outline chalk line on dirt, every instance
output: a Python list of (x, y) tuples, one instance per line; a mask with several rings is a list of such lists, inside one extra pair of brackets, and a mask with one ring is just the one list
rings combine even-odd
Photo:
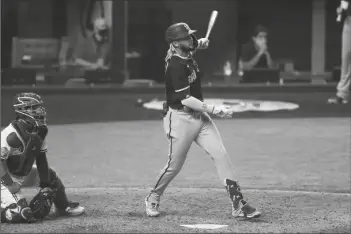
[[(344, 196), (351, 197), (351, 193), (337, 192), (310, 191), (302, 190), (290, 190), (268, 189), (243, 189), (243, 191), (248, 192), (254, 192), (258, 193), (259, 192), (284, 194), (305, 195), (316, 195), (337, 196)], [(151, 188), (143, 187), (66, 187), (66, 191), (70, 192), (79, 193), (111, 191), (111, 192), (132, 191), (149, 191)], [(201, 191), (206, 191), (206, 192), (210, 191), (219, 192), (223, 191), (223, 189), (217, 188), (179, 188), (172, 187), (167, 189), (169, 192), (173, 191), (182, 191), (190, 193), (193, 193)], [(35, 190), (37, 188), (27, 188), (31, 190)]]

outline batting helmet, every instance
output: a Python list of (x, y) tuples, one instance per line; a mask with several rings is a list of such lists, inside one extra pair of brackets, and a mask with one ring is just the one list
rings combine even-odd
[(165, 35), (165, 36), (167, 43), (171, 43), (173, 41), (180, 40), (178, 39), (183, 39), (195, 33), (197, 31), (195, 30), (191, 30), (188, 24), (184, 23), (176, 23), (167, 28)]

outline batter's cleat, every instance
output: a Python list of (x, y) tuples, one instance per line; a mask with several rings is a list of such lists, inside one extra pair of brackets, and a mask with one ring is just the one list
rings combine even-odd
[(70, 202), (67, 208), (65, 209), (58, 209), (58, 212), (60, 216), (77, 216), (81, 215), (85, 213), (85, 208), (81, 206), (80, 206), (78, 202)]
[(338, 97), (331, 97), (333, 98), (329, 98), (328, 101), (329, 104), (348, 104), (348, 100)]
[(145, 200), (146, 210), (146, 214), (150, 217), (158, 217), (160, 215), (159, 208), (159, 203), (148, 201), (148, 197), (146, 197)]
[(247, 201), (245, 201), (239, 185), (237, 181), (234, 181), (227, 179), (225, 181), (226, 186), (225, 186), (229, 196), (232, 203), (232, 216), (236, 217), (257, 218), (261, 216), (261, 214), (257, 209), (250, 205), (249, 205)]
[(241, 204), (239, 208), (235, 210), (233, 206), (232, 208), (232, 216), (237, 217), (253, 218), (257, 218), (261, 216), (261, 213), (255, 208), (246, 202), (246, 204), (244, 205)]

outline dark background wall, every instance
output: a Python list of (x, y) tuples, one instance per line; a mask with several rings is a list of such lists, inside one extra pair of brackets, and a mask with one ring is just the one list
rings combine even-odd
[(164, 68), (164, 64), (163, 60), (165, 51), (167, 50), (167, 46), (164, 40), (164, 32), (171, 23), (172, 19), (171, 11), (166, 6), (165, 1), (151, 0), (147, 1), (143, 0), (128, 1), (128, 47), (130, 52), (134, 50), (142, 54), (141, 59), (133, 59), (129, 60), (129, 69), (136, 74), (133, 76), (144, 78), (153, 79), (160, 82), (163, 80)]
[[(163, 59), (168, 48), (164, 40), (164, 31), (172, 22), (186, 21), (193, 28), (198, 30), (197, 36), (201, 38), (205, 35), (209, 18), (211, 11), (215, 9), (219, 11), (219, 16), (210, 38), (211, 46), (206, 52), (200, 51), (197, 55), (198, 62), (208, 76), (217, 71), (221, 70), (225, 61), (230, 60), (235, 63), (241, 44), (249, 40), (253, 27), (258, 24), (262, 24), (269, 29), (269, 46), (274, 58), (289, 58), (293, 60), (298, 70), (311, 70), (311, 34), (312, 0), (192, 0), (167, 0), (163, 1), (155, 0), (135, 0), (129, 1), (128, 8), (129, 13), (128, 42), (130, 50), (134, 49), (140, 50), (144, 57), (138, 61), (132, 61), (130, 65), (138, 74), (141, 78), (154, 79), (162, 82), (164, 69)], [(54, 37), (67, 36), (66, 20), (68, 19), (66, 9), (67, 2), (76, 0), (32, 0), (28, 1), (10, 0), (1, 1), (2, 5), (2, 67), (9, 65), (11, 50), (11, 36), (34, 37)], [(340, 1), (328, 0), (326, 8), (327, 13), (326, 26), (326, 59), (325, 66), (328, 71), (335, 65), (340, 65), (341, 25), (335, 22), (335, 10)], [(67, 24), (80, 24), (74, 21)], [(119, 34), (113, 34), (123, 36), (122, 30)], [(115, 49), (120, 53), (124, 50)]]
[(310, 60), (311, 58), (311, 31), (312, 9), (312, 0), (260, 0), (241, 0), (239, 3), (239, 31), (238, 35), (240, 44), (248, 40), (254, 26), (260, 23), (269, 29), (269, 46), (273, 58), (288, 58), (293, 60), (297, 69), (300, 70), (310, 70), (311, 66)]
[(325, 66), (326, 70), (331, 70), (335, 66), (340, 66), (341, 60), (341, 38), (342, 28), (343, 24), (339, 23), (336, 22), (336, 8), (340, 5), (340, 1), (327, 0), (327, 7), (326, 11), (327, 15), (326, 22), (326, 55)]

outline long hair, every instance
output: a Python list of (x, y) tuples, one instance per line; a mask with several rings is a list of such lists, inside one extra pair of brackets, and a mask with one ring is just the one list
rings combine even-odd
[(172, 43), (170, 43), (169, 48), (167, 51), (165, 59), (165, 71), (166, 73), (171, 57), (173, 57), (176, 53), (177, 55), (177, 53)]

